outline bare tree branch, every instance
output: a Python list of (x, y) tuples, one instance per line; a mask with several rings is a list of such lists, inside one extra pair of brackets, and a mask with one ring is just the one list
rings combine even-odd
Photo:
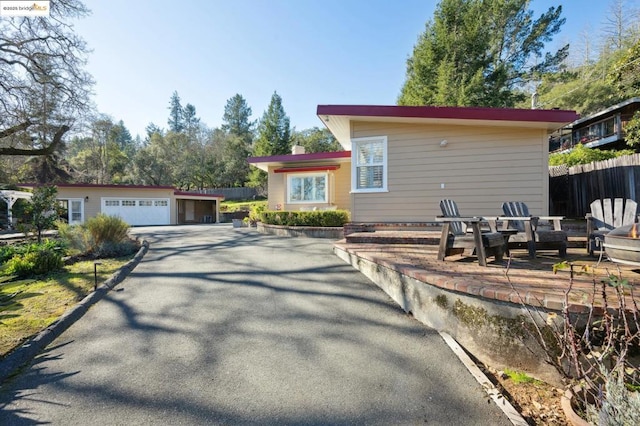
[(70, 130), (70, 126), (63, 125), (56, 131), (50, 144), (42, 148), (23, 149), (11, 147), (5, 147), (7, 148), (0, 147), (0, 155), (49, 155), (53, 153), (60, 145), (62, 141), (62, 137)]

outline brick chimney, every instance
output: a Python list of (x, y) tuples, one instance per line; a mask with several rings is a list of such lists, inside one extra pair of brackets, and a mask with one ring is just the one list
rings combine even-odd
[(301, 154), (305, 154), (305, 150), (304, 146), (298, 145), (297, 144), (292, 147), (292, 154), (295, 155)]

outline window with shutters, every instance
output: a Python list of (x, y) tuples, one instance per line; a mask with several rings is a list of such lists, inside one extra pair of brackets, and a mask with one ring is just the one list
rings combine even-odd
[(387, 136), (383, 137), (372, 137), (352, 139), (352, 192), (387, 192)]

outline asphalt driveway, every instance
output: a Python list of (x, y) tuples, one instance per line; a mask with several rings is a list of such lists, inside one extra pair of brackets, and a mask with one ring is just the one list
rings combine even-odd
[(15, 425), (46, 424), (62, 425), (255, 424), (338, 425), (359, 424), (505, 425), (510, 423), (436, 332), (403, 313), (380, 289), (331, 253), (331, 242), (312, 239), (265, 236), (247, 228), (235, 229), (226, 225), (195, 226), (134, 228), (134, 232), (152, 243), (149, 252), (129, 277), (58, 338), (32, 365), (0, 388), (0, 424)]

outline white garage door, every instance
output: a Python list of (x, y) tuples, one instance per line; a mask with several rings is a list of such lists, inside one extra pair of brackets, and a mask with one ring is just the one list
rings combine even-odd
[(113, 216), (119, 216), (130, 225), (135, 226), (158, 225), (170, 225), (170, 206), (169, 199), (131, 198), (102, 198), (101, 203), (101, 209), (102, 213)]

